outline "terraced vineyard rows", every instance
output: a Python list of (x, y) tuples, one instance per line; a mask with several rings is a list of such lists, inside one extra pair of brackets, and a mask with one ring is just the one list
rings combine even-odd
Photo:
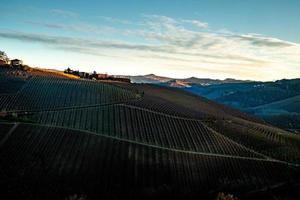
[(0, 109), (13, 111), (18, 110), (47, 110), (67, 107), (99, 105), (108, 103), (112, 103), (128, 101), (137, 98), (134, 93), (124, 90), (114, 86), (97, 82), (91, 81), (75, 80), (51, 77), (32, 77), (27, 83), (21, 92), (14, 95), (6, 95), (0, 96)]
[(5, 135), (13, 126), (12, 124), (1, 123), (0, 121), (0, 143), (1, 141)]
[(18, 77), (10, 75), (12, 73), (17, 73), (17, 72), (10, 70), (1, 70), (0, 68), (0, 95), (8, 94), (12, 94), (15, 93), (22, 88), (22, 86), (27, 82), (25, 81), (29, 78), (26, 76), (18, 76)]
[[(147, 85), (136, 85), (115, 83), (111, 84), (93, 81), (70, 79), (36, 73), (19, 88), (13, 89), (14, 93), (0, 96), (0, 111), (7, 110), (12, 113), (1, 112), (2, 120), (14, 120), (15, 124), (0, 124), (0, 186), (11, 199), (63, 199), (74, 194), (85, 194), (90, 199), (149, 199), (213, 199), (218, 191), (232, 192), (241, 198), (250, 191), (273, 187), (283, 184), (291, 184), (299, 179), (299, 167), (282, 161), (300, 163), (300, 151), (299, 138), (258, 123), (250, 117), (223, 107), (207, 100), (176, 90)], [(15, 83), (10, 79), (7, 87)]]
[[(213, 191), (220, 187), (224, 191), (237, 190), (241, 192), (252, 190), (288, 181), (293, 172), (288, 169), (286, 165), (279, 162), (246, 158), (236, 158), (189, 153), (127, 142), (78, 131), (58, 128), (20, 124), (0, 150), (1, 181), (0, 186), (4, 191), (8, 191), (10, 198), (19, 197), (38, 196), (43, 199), (60, 199), (73, 194), (86, 194), (88, 198), (104, 198), (109, 199), (114, 198), (121, 199), (128, 198), (135, 199), (160, 197), (164, 195), (168, 198), (182, 199), (197, 198), (207, 195), (207, 191)], [(18, 182), (14, 180), (23, 180)]]
[(137, 106), (135, 107), (145, 108), (154, 111), (165, 113), (167, 114), (176, 116), (181, 117), (191, 118), (200, 119), (211, 117), (213, 117), (209, 115), (201, 112), (194, 111), (196, 110), (181, 107), (177, 104), (173, 104), (163, 99), (154, 98), (150, 96), (144, 95), (142, 99), (138, 101), (131, 101), (127, 102), (128, 105)]
[(141, 101), (133, 101), (125, 102), (129, 105), (133, 105), (138, 107), (145, 108), (155, 111), (162, 112), (172, 115), (190, 118), (199, 119), (231, 118), (236, 117), (251, 121), (261, 123), (265, 123), (261, 120), (253, 117), (239, 111), (213, 102), (209, 100), (185, 91), (180, 90), (176, 88), (167, 88), (162, 86), (147, 84), (139, 84), (117, 83), (111, 83), (125, 89), (133, 91), (142, 95)]
[(61, 111), (43, 112), (33, 114), (26, 120), (32, 120), (41, 124), (49, 124), (64, 127), (68, 127), (76, 129), (87, 130), (97, 133), (134, 141), (171, 148), (201, 152), (250, 157), (262, 157), (262, 156), (248, 150), (242, 146), (235, 143), (229, 139), (209, 129), (197, 120), (192, 120), (174, 117), (145, 110), (131, 106), (121, 105), (113, 105), (94, 108), (84, 109), (65, 110)]
[(240, 120), (239, 121), (235, 120), (216, 120), (216, 121), (208, 123), (208, 125), (217, 131), (240, 144), (261, 153), (277, 159), (300, 164), (300, 137), (296, 136), (281, 130), (281, 132), (276, 132), (274, 127), (273, 129), (259, 124), (254, 124)]
[[(25, 81), (23, 80), (14, 79), (10, 78), (5, 79), (1, 78), (1, 75), (0, 77), (0, 95), (7, 94), (16, 93), (25, 83)], [(10, 84), (10, 87), (8, 87), (8, 84)], [(11, 84), (11, 83), (12, 83), (14, 84)]]
[[(190, 118), (201, 119), (207, 117), (212, 117), (205, 112), (199, 111), (185, 105), (170, 101), (170, 98), (174, 100), (177, 97), (173, 97), (173, 93), (169, 91), (165, 91), (161, 88), (157, 86), (150, 86), (146, 84), (141, 86), (137, 84), (115, 83), (112, 85), (116, 85), (126, 90), (129, 90), (139, 94), (143, 97), (137, 101), (130, 101), (126, 102), (126, 104), (142, 108), (145, 108), (153, 111), (162, 112), (171, 115)], [(164, 92), (170, 93), (163, 97), (160, 95), (165, 93)], [(188, 105), (192, 102), (187, 102)]]

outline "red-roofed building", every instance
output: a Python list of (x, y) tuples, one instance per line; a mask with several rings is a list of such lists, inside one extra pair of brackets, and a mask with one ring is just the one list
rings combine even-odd
[(108, 75), (106, 74), (98, 74), (98, 79), (107, 79), (108, 77)]

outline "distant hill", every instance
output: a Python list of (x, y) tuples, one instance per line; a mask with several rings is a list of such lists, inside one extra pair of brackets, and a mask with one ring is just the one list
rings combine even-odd
[(184, 81), (190, 84), (199, 84), (204, 86), (208, 85), (212, 85), (228, 83), (238, 83), (251, 82), (248, 80), (239, 80), (228, 78), (223, 80), (217, 79), (202, 78), (190, 77), (191, 78), (182, 79), (182, 81)]
[[(299, 104), (300, 86), (300, 79), (296, 79), (286, 80), (284, 79), (273, 82), (253, 82), (231, 83), (227, 83), (204, 86), (199, 84), (193, 84), (188, 88), (184, 88), (184, 90), (189, 91), (198, 95), (203, 96), (215, 101), (241, 110), (260, 117), (272, 124), (286, 129), (298, 131), (300, 122), (298, 115), (300, 114)], [(293, 118), (293, 120), (289, 119)]]
[(240, 110), (259, 117), (272, 124), (288, 130), (300, 132), (300, 113), (299, 109), (300, 79), (285, 80), (285, 79), (272, 82), (263, 82), (247, 80), (238, 80), (229, 78), (222, 80), (216, 79), (192, 77), (183, 79), (179, 79), (167, 77), (157, 76), (153, 74), (141, 76), (129, 76), (129, 77), (133, 83), (145, 83), (156, 84), (167, 87), (175, 88), (179, 88), (207, 98), (217, 102)]
[(251, 109), (254, 113), (261, 114), (275, 114), (294, 113), (300, 113), (300, 95), (297, 95), (283, 100), (277, 101), (259, 106), (251, 108)]
[(148, 75), (132, 76), (128, 76), (126, 77), (130, 78), (131, 82), (136, 83), (160, 83), (167, 82), (172, 80), (172, 78), (160, 76), (157, 76), (153, 74), (148, 74)]
[(223, 80), (217, 79), (201, 78), (193, 77), (181, 79), (172, 78), (168, 77), (158, 76), (154, 74), (147, 74), (149, 75), (132, 76), (128, 76), (126, 77), (130, 78), (133, 83), (148, 83), (161, 84), (166, 86), (175, 87), (181, 87), (179, 88), (186, 87), (190, 87), (191, 84), (197, 84), (205, 86), (210, 85), (220, 84), (227, 83), (237, 83), (252, 82), (248, 80), (242, 80), (230, 79), (230, 78)]
[(248, 110), (248, 113), (251, 113), (258, 116), (275, 125), (283, 128), (288, 130), (295, 131), (299, 132), (300, 128), (300, 95), (298, 95), (293, 97), (263, 105), (255, 107), (252, 108)]

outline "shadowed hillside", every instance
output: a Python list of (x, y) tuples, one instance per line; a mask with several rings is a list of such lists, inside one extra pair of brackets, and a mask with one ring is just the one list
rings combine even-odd
[(1, 69), (0, 80), (6, 83), (6, 87), (0, 90), (0, 174), (2, 194), (12, 199), (65, 199), (75, 195), (88, 199), (215, 199), (220, 192), (230, 193), (242, 199), (272, 199), (273, 197), (291, 199), (296, 196), (299, 181), (300, 147), (300, 138), (289, 132), (265, 124), (260, 120), (239, 111), (179, 89), (147, 84), (134, 84), (111, 81), (74, 80), (54, 74), (23, 72), (17, 70), (13, 73)]
[(300, 79), (293, 79), (291, 80), (281, 80), (273, 82), (258, 82), (236, 83), (225, 83), (206, 86), (202, 86), (198, 84), (193, 84), (189, 87), (183, 88), (185, 90), (201, 96), (203, 96), (220, 103), (240, 110), (256, 116), (264, 120), (269, 123), (282, 128), (296, 132), (299, 132), (299, 123), (300, 125), (299, 116), (299, 107), (300, 83)]

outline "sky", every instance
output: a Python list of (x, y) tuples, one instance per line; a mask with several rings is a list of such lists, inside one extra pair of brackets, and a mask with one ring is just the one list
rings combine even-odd
[(96, 70), (99, 73), (105, 73), (117, 75), (141, 75), (153, 73), (157, 75), (179, 78), (191, 77), (224, 79), (229, 78), (259, 80), (265, 81), (287, 78), (300, 78), (300, 0), (294, 0), (127, 0), (88, 0), (84, 1), (74, 0), (70, 1), (58, 0), (1, 0), (0, 25), (0, 50), (6, 52), (10, 58), (17, 58), (21, 59), (30, 66), (56, 69), (62, 70), (68, 67), (89, 72)]

